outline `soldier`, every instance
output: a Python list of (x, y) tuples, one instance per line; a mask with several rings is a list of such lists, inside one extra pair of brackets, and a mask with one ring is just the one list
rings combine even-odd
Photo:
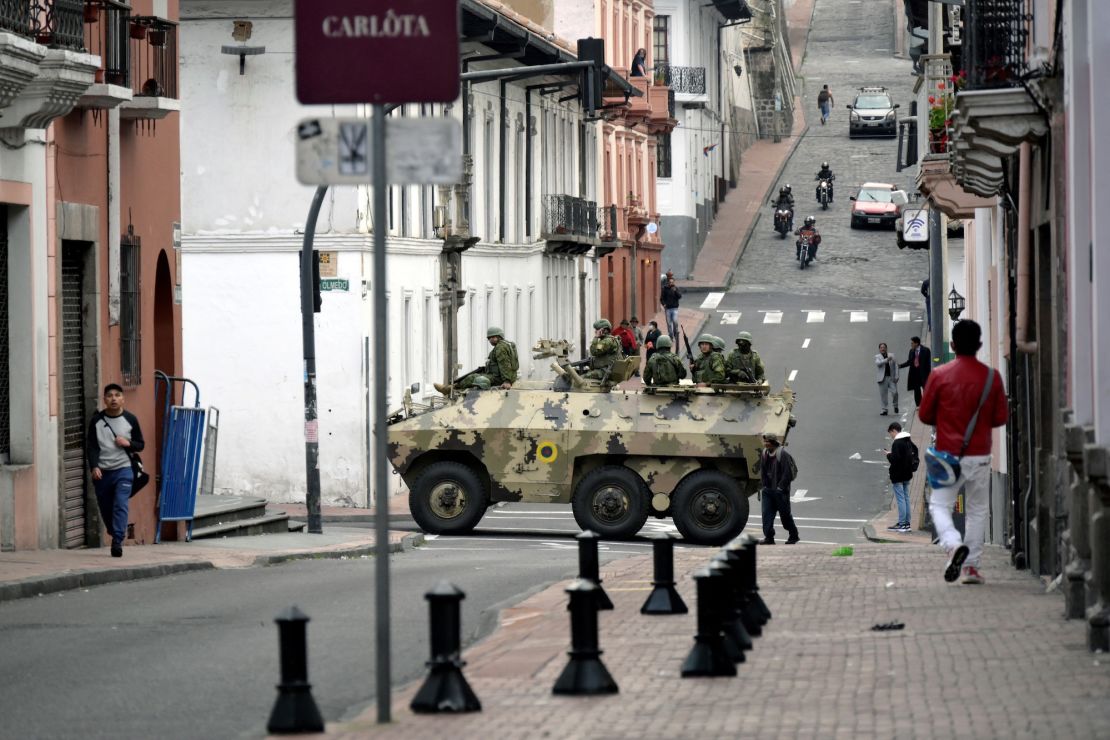
[(741, 331), (736, 339), (737, 349), (732, 351), (727, 358), (726, 367), (730, 382), (751, 383), (762, 383), (765, 378), (765, 370), (759, 354), (751, 348), (752, 338), (751, 332)]
[[(701, 354), (692, 364), (691, 368), (696, 384), (700, 387), (705, 387), (711, 384), (721, 384), (726, 382), (725, 364), (723, 354), (714, 351), (714, 336), (707, 334), (703, 334), (698, 337), (697, 342)], [(723, 344), (718, 338), (718, 343)]]
[(620, 340), (611, 335), (612, 325), (607, 319), (602, 318), (596, 321), (593, 325), (595, 336), (589, 348), (589, 364), (591, 369), (581, 377), (587, 379), (601, 380), (605, 378), (613, 364), (623, 356)]
[(492, 347), (484, 367), (466, 375), (453, 384), (433, 384), (436, 390), (447, 396), (452, 389), (465, 390), (474, 387), (484, 390), (494, 388), (509, 389), (517, 378), (519, 363), (515, 344), (504, 339), (503, 330), (495, 325), (487, 328), (487, 338)]
[(672, 341), (668, 335), (661, 335), (656, 342), (657, 349), (648, 361), (643, 374), (644, 383), (651, 387), (659, 386), (676, 385), (679, 379), (685, 378), (687, 374), (679, 357), (671, 352)]

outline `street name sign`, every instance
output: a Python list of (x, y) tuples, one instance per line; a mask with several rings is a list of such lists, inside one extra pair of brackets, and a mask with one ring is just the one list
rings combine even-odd
[[(392, 185), (425, 184), (456, 184), (462, 180), (462, 130), (459, 122), (451, 118), (386, 118), (387, 183)], [(356, 185), (369, 183), (372, 177), (369, 131), (370, 121), (362, 118), (321, 118), (304, 120), (297, 126), (296, 167), (298, 181), (307, 185)]]
[(349, 280), (338, 278), (322, 278), (320, 281), (320, 290), (326, 292), (349, 292)]
[(929, 240), (928, 229), (928, 213), (927, 209), (904, 209), (902, 214), (903, 230), (903, 239), (907, 242), (926, 242)]
[(295, 40), (296, 94), (302, 104), (451, 102), (458, 98), (460, 87), (460, 9), (458, 0), (295, 0)]

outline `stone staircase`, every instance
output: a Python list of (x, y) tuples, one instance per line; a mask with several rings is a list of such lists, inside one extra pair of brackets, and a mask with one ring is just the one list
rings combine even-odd
[(242, 536), (303, 531), (305, 523), (291, 520), (287, 513), (279, 511), (267, 511), (267, 502), (263, 498), (248, 496), (222, 495), (198, 495), (196, 503), (192, 534), (193, 539)]

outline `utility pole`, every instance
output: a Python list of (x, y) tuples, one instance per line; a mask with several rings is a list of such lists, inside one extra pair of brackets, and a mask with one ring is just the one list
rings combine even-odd
[[(934, 200), (930, 203), (929, 218), (930, 278), (929, 294), (931, 313), (930, 321), (931, 325), (930, 341), (932, 354), (935, 362), (946, 356), (945, 338), (947, 333), (945, 316), (946, 298), (945, 287), (947, 283), (944, 230), (946, 229), (946, 219)], [(929, 56), (934, 57), (943, 54), (943, 29), (945, 6), (938, 2), (930, 2), (929, 7)], [(926, 76), (936, 62), (928, 61), (925, 68)]]
[(314, 270), (313, 261), (316, 257), (313, 248), (314, 234), (319, 213), (327, 189), (327, 185), (320, 185), (315, 191), (306, 223), (303, 239), (300, 266), (303, 356), (304, 372), (304, 423), (306, 474), (306, 504), (309, 533), (322, 534), (318, 417), (316, 389), (316, 359), (314, 325)]

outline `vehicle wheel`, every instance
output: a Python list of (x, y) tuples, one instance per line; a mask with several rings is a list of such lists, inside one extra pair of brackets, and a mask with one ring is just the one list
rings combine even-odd
[(469, 532), (477, 525), (488, 507), (488, 494), (478, 474), (470, 467), (461, 463), (444, 461), (431, 464), (417, 479), (409, 493), (409, 508), (414, 519), (424, 532), (432, 534), (453, 534)]
[(739, 534), (747, 523), (749, 512), (749, 501), (733, 478), (717, 470), (702, 470), (691, 474), (681, 481), (673, 493), (671, 501), (672, 518), (676, 527), (685, 539), (698, 544), (715, 545), (723, 544)]
[(650, 493), (638, 475), (627, 468), (617, 465), (607, 465), (591, 471), (579, 483), (574, 492), (572, 507), (575, 520), (582, 530), (591, 530), (608, 539), (625, 539), (634, 536), (644, 525), (648, 516)]

